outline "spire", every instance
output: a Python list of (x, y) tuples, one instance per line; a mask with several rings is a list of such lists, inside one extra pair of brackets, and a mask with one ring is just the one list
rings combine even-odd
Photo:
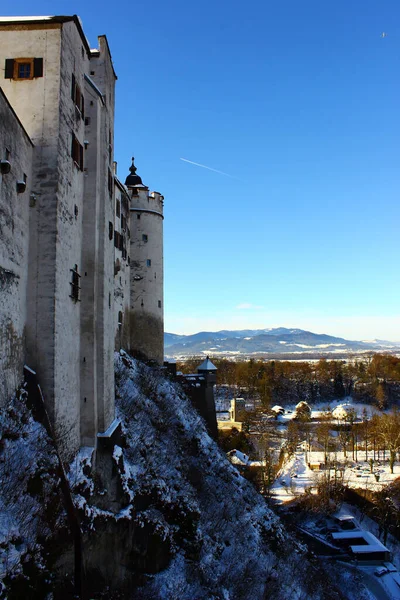
[(209, 358), (209, 356), (207, 356), (205, 361), (200, 365), (197, 367), (197, 371), (199, 372), (204, 371), (216, 371), (217, 369), (214, 364), (213, 364)]
[(134, 157), (132, 157), (132, 164), (129, 170), (131, 174), (127, 176), (125, 183), (126, 186), (131, 187), (139, 186), (143, 186), (142, 179), (136, 173), (137, 169), (134, 163)]

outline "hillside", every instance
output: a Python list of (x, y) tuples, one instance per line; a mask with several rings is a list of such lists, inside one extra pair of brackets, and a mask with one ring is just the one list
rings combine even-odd
[[(122, 422), (122, 435), (118, 444), (96, 458), (100, 471), (93, 462), (93, 448), (83, 448), (71, 464), (68, 476), (75, 504), (79, 511), (82, 533), (84, 585), (91, 598), (116, 598), (148, 600), (228, 600), (335, 599), (341, 597), (327, 586), (317, 567), (308, 562), (304, 548), (289, 538), (279, 520), (253, 488), (237, 471), (207, 433), (203, 422), (182, 391), (159, 371), (151, 369), (122, 353), (116, 356), (117, 399), (118, 415)], [(46, 598), (51, 591), (54, 598), (72, 598), (73, 556), (71, 552), (71, 539), (65, 537), (65, 515), (57, 492), (58, 478), (54, 450), (43, 429), (33, 418), (23, 399), (19, 399), (12, 411), (4, 411), (1, 417), (3, 430), (8, 432), (0, 448), (0, 462), (2, 482), (12, 466), (14, 486), (10, 489), (3, 485), (0, 491), (0, 521), (2, 525), (0, 551), (3, 581), (0, 598)], [(18, 415), (23, 415), (23, 424), (15, 431)], [(30, 507), (38, 517), (27, 522)]]
[(378, 340), (368, 342), (364, 341), (353, 341), (324, 334), (317, 334), (299, 329), (289, 329), (281, 327), (272, 329), (230, 331), (226, 330), (215, 332), (201, 332), (190, 335), (164, 334), (165, 355), (172, 358), (195, 355), (210, 354), (216, 356), (223, 356), (280, 355), (292, 355), (306, 354), (319, 356), (324, 355), (346, 355), (346, 353), (359, 353), (371, 351), (377, 351), (400, 350), (400, 344)]

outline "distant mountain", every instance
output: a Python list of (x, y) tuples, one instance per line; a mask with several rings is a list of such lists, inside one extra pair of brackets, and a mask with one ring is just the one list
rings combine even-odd
[(210, 354), (216, 356), (286, 355), (298, 356), (299, 354), (320, 356), (325, 355), (342, 355), (372, 351), (400, 350), (400, 343), (386, 342), (382, 340), (360, 341), (352, 341), (324, 334), (317, 334), (299, 329), (290, 329), (281, 327), (256, 330), (239, 330), (235, 331), (223, 330), (216, 332), (201, 332), (191, 335), (181, 335), (170, 333), (164, 335), (166, 357), (173, 357)]

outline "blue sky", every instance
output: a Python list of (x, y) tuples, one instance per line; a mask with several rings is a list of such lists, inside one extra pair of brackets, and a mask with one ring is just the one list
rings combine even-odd
[[(34, 14), (79, 14), (92, 47), (96, 46), (97, 34), (107, 34), (118, 76), (115, 147), (120, 179), (127, 175), (131, 155), (135, 154), (138, 171), (147, 185), (165, 195), (165, 330), (180, 333), (230, 328), (290, 326), (357, 339), (381, 338), (400, 341), (399, 221), (400, 175), (399, 165), (400, 123), (400, 3), (396, 0), (255, 0), (245, 3), (234, 0), (204, 0), (200, 3), (175, 0), (107, 3), (102, 0), (76, 3), (36, 0)], [(15, 0), (5, 14), (32, 14), (31, 2)], [(229, 177), (180, 160), (182, 158), (225, 172)]]

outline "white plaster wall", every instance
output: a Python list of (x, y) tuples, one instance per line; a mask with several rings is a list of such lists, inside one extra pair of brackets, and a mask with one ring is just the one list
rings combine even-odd
[(83, 73), (88, 70), (89, 60), (74, 22), (68, 22), (61, 25), (56, 23), (6, 26), (0, 26), (0, 65), (4, 68), (5, 58), (28, 57), (42, 57), (44, 62), (43, 77), (27, 81), (3, 81), (11, 102), (35, 143), (32, 188), (38, 199), (31, 211), (29, 262), (27, 341), (28, 362), (37, 370), (49, 412), (53, 419), (62, 447), (69, 453), (79, 448), (80, 376), (79, 368), (80, 344), (80, 304), (71, 300), (71, 270), (76, 263), (81, 270), (82, 213), (84, 173), (76, 169), (71, 156), (72, 132), (83, 143), (84, 127), (82, 119), (77, 115), (71, 95), (72, 73), (74, 73), (78, 84), (83, 88)]
[(104, 432), (114, 420), (115, 410), (114, 361), (113, 361), (115, 329), (113, 300), (114, 284), (114, 242), (109, 240), (109, 222), (114, 220), (115, 202), (114, 193), (110, 196), (108, 188), (108, 175), (113, 166), (114, 122), (114, 100), (115, 78), (110, 54), (105, 36), (99, 36), (98, 41), (100, 51), (91, 57), (90, 76), (103, 94), (104, 106), (101, 111), (101, 119), (99, 145), (100, 151), (98, 175), (102, 184), (100, 188), (98, 229), (99, 245), (97, 268), (98, 283), (97, 288), (96, 342), (97, 362), (97, 431)]
[[(130, 342), (131, 350), (159, 363), (162, 364), (164, 352), (163, 339), (163, 217), (163, 197), (155, 191), (150, 193), (146, 190), (139, 190), (137, 196), (131, 195), (131, 300), (130, 304), (131, 318), (131, 337)], [(147, 235), (148, 241), (143, 241), (143, 234)], [(151, 266), (147, 266), (147, 260), (151, 260)]]
[(61, 29), (59, 24), (51, 24), (41, 27), (15, 25), (9, 26), (0, 25), (0, 67), (4, 70), (5, 58), (30, 57), (43, 57), (44, 77), (25, 81), (18, 81), (2, 79), (2, 85), (12, 105), (34, 142), (32, 191), (35, 193), (36, 201), (30, 212), (30, 221), (27, 314), (27, 361), (38, 373), (40, 383), (44, 392), (49, 412), (54, 416), (54, 375), (55, 273), (57, 226), (58, 147), (60, 67)]
[(89, 143), (85, 152), (85, 165), (86, 171), (84, 188), (85, 192), (85, 201), (83, 207), (83, 229), (81, 295), (81, 347), (80, 358), (81, 380), (81, 413), (80, 418), (81, 444), (85, 446), (94, 446), (97, 426), (97, 352), (96, 323), (98, 307), (98, 286), (97, 267), (99, 247), (99, 234), (98, 227), (100, 207), (100, 189), (103, 184), (99, 175), (101, 156), (99, 141), (101, 134), (101, 118), (102, 102), (95, 90), (86, 82), (85, 87), (86, 115), (88, 119), (85, 129), (85, 138)]
[[(10, 153), (11, 172), (0, 176), (0, 343), (0, 406), (4, 406), (21, 382), (23, 378), (25, 335), (27, 278), (28, 269), (27, 264), (29, 236), (29, 204), (33, 147), (26, 133), (13, 112), (5, 97), (0, 90), (0, 159), (6, 159), (6, 147)], [(25, 193), (17, 194), (16, 182), (23, 179), (24, 173), (27, 177), (27, 187)]]
[[(114, 220), (114, 230), (122, 234), (125, 238), (125, 242), (127, 254), (124, 260), (122, 251), (115, 247), (114, 250), (114, 314), (115, 336), (115, 349), (128, 349), (129, 345), (129, 315), (130, 293), (130, 268), (129, 264), (130, 258), (130, 216), (129, 209), (130, 203), (126, 193), (116, 183), (115, 190), (115, 203), (120, 202), (121, 210), (121, 214), (126, 218), (126, 229), (122, 230), (121, 218), (117, 216), (117, 212), (115, 209)], [(119, 318), (119, 313), (122, 313), (122, 324)]]

